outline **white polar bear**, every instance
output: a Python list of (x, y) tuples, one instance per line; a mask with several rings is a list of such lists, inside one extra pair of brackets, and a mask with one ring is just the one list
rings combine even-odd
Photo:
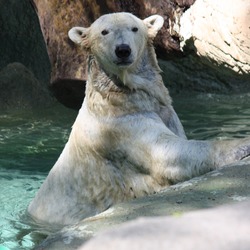
[(88, 72), (88, 80), (86, 88), (86, 96), (81, 109), (74, 124), (68, 141), (62, 153), (35, 197), (28, 209), (30, 215), (39, 220), (52, 223), (65, 224), (75, 223), (86, 217), (94, 215), (103, 211), (117, 202), (154, 193), (169, 185), (200, 175), (219, 167), (248, 157), (250, 152), (250, 140), (214, 141), (203, 141), (187, 140), (180, 122), (171, 104), (171, 99), (167, 90), (162, 81), (152, 42), (154, 37), (163, 25), (163, 18), (157, 15), (152, 16), (142, 20), (128, 13), (116, 13), (102, 16), (98, 19), (88, 28), (75, 27), (68, 32), (71, 40), (80, 45), (89, 53)]

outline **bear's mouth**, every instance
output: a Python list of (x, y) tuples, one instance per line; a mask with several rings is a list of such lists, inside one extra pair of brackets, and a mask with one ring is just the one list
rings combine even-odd
[(128, 60), (118, 60), (120, 61), (115, 61), (114, 63), (119, 66), (125, 67), (131, 65), (132, 63), (132, 61)]

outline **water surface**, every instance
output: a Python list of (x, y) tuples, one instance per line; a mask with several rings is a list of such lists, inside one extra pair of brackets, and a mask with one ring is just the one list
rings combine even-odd
[(72, 125), (78, 112), (70, 110), (58, 105), (58, 106), (49, 109), (29, 111), (17, 111), (5, 113), (0, 113), (0, 209), (0, 247), (13, 250), (26, 250), (31, 249), (44, 237), (43, 233), (36, 233), (37, 229), (29, 226), (28, 220), (25, 211), (29, 203), (41, 185), (51, 167), (52, 167), (62, 150), (67, 139)]
[[(25, 214), (25, 210), (58, 157), (64, 146), (77, 113), (58, 105), (58, 106), (48, 109), (36, 111), (16, 111), (4, 113), (0, 113), (0, 227), (0, 250), (5, 249), (26, 250), (31, 249), (45, 236), (46, 232), (43, 232), (39, 226), (30, 226), (27, 222), (28, 219)], [(189, 139), (217, 139), (243, 138), (250, 135), (250, 107), (249, 100), (250, 94), (229, 96), (205, 94), (199, 94), (194, 96), (180, 95), (174, 97), (174, 106), (183, 124)]]

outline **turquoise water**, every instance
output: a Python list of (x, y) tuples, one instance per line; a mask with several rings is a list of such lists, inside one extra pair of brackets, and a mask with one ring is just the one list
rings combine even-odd
[(36, 193), (51, 167), (58, 157), (68, 137), (72, 125), (77, 113), (59, 106), (49, 109), (36, 111), (16, 112), (4, 113), (0, 114), (0, 210), (0, 250), (5, 248), (13, 250), (24, 250), (31, 249), (44, 237), (43, 233), (39, 227), (33, 227), (29, 226), (28, 219), (25, 213), (25, 210), (29, 203)]
[[(31, 249), (46, 236), (46, 232), (38, 225), (29, 226), (29, 220), (25, 213), (26, 208), (38, 189), (61, 152), (68, 137), (72, 125), (76, 117), (77, 113), (71, 110), (66, 109), (60, 106), (57, 106), (50, 109), (35, 111), (0, 113), (0, 227), (0, 250), (12, 249), (25, 250)], [(249, 101), (250, 94), (232, 96), (228, 96), (204, 94), (200, 94), (192, 97), (178, 95), (174, 99), (174, 106), (183, 124), (188, 137), (194, 139), (212, 139), (216, 137), (221, 139), (232, 138), (242, 138), (250, 135), (250, 105)]]

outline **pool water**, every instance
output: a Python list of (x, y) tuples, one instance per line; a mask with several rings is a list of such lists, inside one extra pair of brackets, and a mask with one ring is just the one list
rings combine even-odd
[(41, 185), (47, 174), (50, 169), (56, 161), (66, 142), (72, 125), (78, 112), (70, 110), (58, 105), (58, 106), (45, 110), (12, 112), (0, 114), (0, 250), (12, 249), (15, 250), (27, 250), (32, 248), (45, 237), (45, 234), (38, 225), (31, 227), (25, 212), (28, 205)]
[[(59, 105), (52, 108), (36, 111), (17, 111), (0, 113), (0, 250), (26, 250), (31, 249), (46, 237), (47, 232), (39, 225), (35, 225), (31, 226), (29, 219), (25, 212), (28, 205), (60, 154), (69, 135), (71, 127), (75, 119), (77, 112), (65, 108)], [(250, 94), (225, 96), (212, 94), (198, 94), (190, 96), (187, 95), (179, 95), (174, 97), (174, 107), (180, 118), (189, 139), (212, 139), (216, 137), (220, 139), (233, 138), (242, 138), (250, 135), (250, 105), (249, 100)]]

